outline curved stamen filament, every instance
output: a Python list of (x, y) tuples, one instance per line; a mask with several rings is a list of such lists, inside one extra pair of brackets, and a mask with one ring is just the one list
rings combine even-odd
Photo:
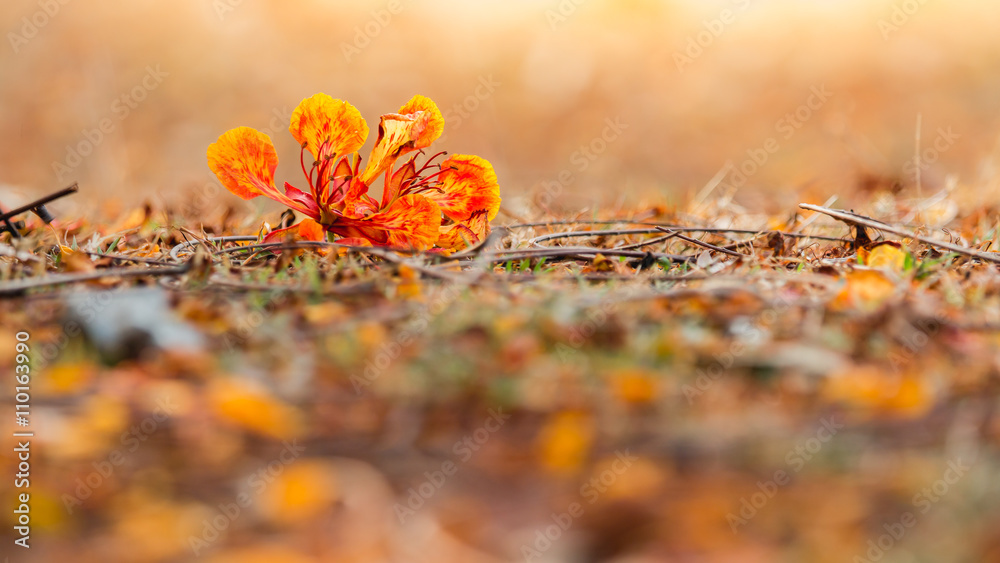
[[(417, 171), (416, 175), (419, 176), (427, 169), (433, 166), (440, 166), (438, 165), (434, 165), (433, 162), (435, 160), (439, 157), (447, 154), (447, 151), (442, 151), (435, 154), (429, 158), (425, 163), (422, 168)], [(421, 150), (421, 155), (423, 152)]]
[(310, 190), (315, 196), (315, 191), (313, 182), (311, 174), (311, 170), (307, 173), (304, 163), (304, 153), (306, 148), (304, 144), (300, 150), (300, 164), (304, 175), (306, 176), (309, 183)]
[(419, 180), (408, 185), (400, 191), (408, 194), (426, 190), (435, 189), (441, 190), (436, 184), (436, 178), (448, 170), (455, 170), (455, 167), (440, 168), (437, 172), (425, 177), (419, 178)]

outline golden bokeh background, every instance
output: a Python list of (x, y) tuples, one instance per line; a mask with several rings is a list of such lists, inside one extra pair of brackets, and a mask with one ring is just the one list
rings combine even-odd
[[(933, 147), (941, 131), (951, 142), (923, 167), (923, 184), (939, 189), (953, 173), (960, 188), (995, 193), (1000, 51), (1000, 11), (970, 0), (946, 2), (834, 0), (721, 1), (631, 0), (356, 2), (203, 0), (171, 3), (51, 0), (53, 16), (43, 12), (44, 2), (18, 0), (0, 6), (0, 29), (9, 30), (0, 58), (0, 179), (10, 191), (34, 195), (78, 180), (91, 202), (111, 196), (129, 202), (182, 195), (213, 180), (204, 161), (205, 147), (226, 129), (243, 124), (271, 131), (285, 166), (279, 167), (278, 180), (298, 180), (295, 144), (286, 132), (288, 115), (300, 100), (320, 90), (352, 102), (374, 126), (379, 114), (394, 111), (415, 92), (432, 97), (449, 117), (442, 150), (483, 155), (496, 164), (510, 211), (523, 210), (566, 169), (574, 175), (558, 189), (557, 208), (575, 211), (654, 200), (674, 201), (698, 191), (730, 161), (739, 166), (772, 137), (779, 145), (746, 181), (726, 180), (743, 188), (735, 198), (751, 209), (785, 207), (805, 198), (849, 197), (857, 186), (913, 185), (906, 163), (914, 154), (917, 116), (922, 118), (923, 148)], [(783, 117), (808, 102), (812, 88), (825, 88), (831, 95), (796, 128), (781, 127)], [(594, 142), (616, 118), (627, 127), (610, 143)], [(109, 133), (98, 133), (102, 119), (110, 119)], [(593, 142), (598, 154), (577, 153)]]
[[(931, 310), (975, 312), (964, 326), (941, 321), (912, 348), (907, 314), (931, 315), (902, 301), (868, 316), (825, 306), (804, 289), (777, 293), (803, 302), (785, 313), (742, 293), (650, 301), (623, 299), (620, 311), (600, 312), (593, 301), (549, 299), (544, 288), (442, 297), (401, 266), (370, 304), (338, 298), (257, 298), (258, 282), (246, 294), (200, 291), (197, 269), (175, 292), (123, 292), (113, 310), (154, 311), (140, 319), (172, 328), (155, 313), (185, 319), (177, 330), (229, 346), (117, 362), (67, 332), (64, 301), (41, 294), (0, 306), (0, 341), (28, 328), (52, 364), (35, 366), (39, 435), (31, 503), (38, 547), (25, 561), (499, 561), (843, 561), (867, 557), (903, 514), (922, 508), (922, 494), (985, 444), (976, 467), (952, 489), (884, 561), (1000, 561), (995, 411), (997, 282), (994, 273), (927, 252), (918, 266)], [(286, 126), (298, 101), (322, 91), (356, 105), (372, 127), (416, 93), (435, 99), (446, 117), (445, 135), (433, 148), (481, 155), (496, 165), (505, 204), (496, 224), (551, 215), (580, 217), (666, 210), (671, 220), (765, 228), (792, 216), (799, 202), (826, 203), (879, 216), (878, 209), (900, 210), (893, 223), (947, 224), (963, 244), (995, 251), (994, 219), (1000, 198), (1000, 7), (974, 0), (384, 0), (341, 2), (316, 0), (8, 0), (0, 4), (0, 203), (5, 208), (78, 181), (82, 191), (50, 207), (84, 236), (61, 236), (60, 268), (96, 268), (78, 249), (116, 250), (127, 230), (152, 256), (192, 233), (134, 206), (191, 201), (206, 234), (256, 235), (265, 211), (272, 226), (281, 206), (263, 197), (246, 204), (220, 187), (206, 165), (206, 147), (228, 128), (250, 125), (271, 135), (281, 160), (276, 180), (300, 183), (299, 151)], [(860, 280), (836, 295), (902, 299), (900, 285), (861, 269)], [(779, 493), (774, 469), (800, 470), (787, 456), (810, 438), (824, 453)], [(610, 478), (606, 493), (567, 528), (562, 514), (588, 496), (580, 484)], [(840, 403), (850, 427), (827, 450), (813, 436)], [(696, 401), (685, 388), (728, 363), (746, 341), (748, 354)], [(485, 414), (499, 396), (519, 411), (494, 438)], [(3, 481), (2, 560), (13, 536), (10, 481)], [(821, 262), (820, 247), (802, 278), (826, 288), (833, 261)], [(537, 559), (522, 557), (555, 524), (560, 538)], [(481, 453), (464, 460), (454, 440), (483, 434)], [(602, 276), (630, 266), (599, 257), (583, 271)], [(388, 507), (430, 499), (408, 524)], [(456, 459), (468, 464), (445, 486), (437, 472)], [(236, 227), (218, 217), (230, 207), (251, 210)], [(912, 203), (938, 194), (946, 213)], [(0, 467), (7, 480), (17, 460), (4, 452)], [(165, 422), (156, 409), (166, 397), (176, 402)], [(14, 347), (3, 345), (0, 365), (14, 365)], [(410, 340), (406, 315), (426, 324)], [(266, 488), (252, 478), (275, 466)], [(733, 283), (772, 287), (764, 276)], [(310, 449), (284, 456), (299, 437)], [(93, 319), (113, 326), (119, 318), (103, 312)], [(131, 448), (123, 436), (141, 435), (144, 445)], [(345, 267), (335, 283), (357, 284)], [(376, 373), (360, 390), (355, 377)], [(14, 452), (10, 433), (1, 451)]]

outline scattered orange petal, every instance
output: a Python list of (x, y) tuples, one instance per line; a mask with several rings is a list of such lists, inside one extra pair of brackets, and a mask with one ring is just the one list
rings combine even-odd
[(616, 396), (624, 402), (637, 404), (650, 403), (655, 399), (658, 391), (657, 379), (654, 373), (649, 372), (639, 369), (624, 369), (613, 374), (611, 380), (612, 386)]
[(823, 389), (823, 395), (827, 400), (846, 403), (867, 411), (880, 412), (905, 416), (918, 416), (927, 412), (933, 404), (933, 394), (927, 380), (910, 373), (898, 373), (883, 367), (870, 365), (854, 366), (846, 371), (833, 374), (826, 379)]
[(267, 390), (246, 380), (227, 378), (210, 381), (207, 390), (207, 397), (213, 412), (223, 420), (260, 435), (281, 439), (290, 439), (295, 437), (301, 432), (301, 420), (297, 410), (273, 397)]
[(74, 251), (64, 246), (60, 248), (61, 258), (66, 272), (75, 273), (82, 273), (93, 272), (96, 268), (91, 256), (87, 253), (79, 250)]
[(61, 362), (46, 368), (46, 378), (40, 378), (39, 387), (42, 395), (64, 395), (77, 393), (85, 388), (90, 382), (95, 371), (95, 365), (85, 362)]
[(897, 291), (896, 283), (880, 271), (870, 270), (854, 270), (845, 275), (846, 284), (830, 305), (833, 310), (842, 311), (853, 309), (869, 312), (876, 310), (891, 298)]
[(336, 501), (338, 496), (338, 491), (333, 465), (317, 460), (298, 460), (285, 467), (281, 474), (261, 493), (261, 512), (268, 520), (277, 524), (290, 525), (312, 520)]
[(866, 263), (869, 267), (887, 270), (895, 272), (902, 272), (905, 267), (907, 255), (906, 251), (902, 249), (900, 244), (895, 242), (888, 241), (874, 246), (868, 250), (867, 254)]
[(575, 472), (580, 468), (590, 452), (594, 431), (593, 424), (588, 415), (582, 412), (574, 411), (565, 411), (553, 414), (545, 424), (539, 436), (539, 445), (541, 458), (543, 466), (554, 473), (568, 474)]

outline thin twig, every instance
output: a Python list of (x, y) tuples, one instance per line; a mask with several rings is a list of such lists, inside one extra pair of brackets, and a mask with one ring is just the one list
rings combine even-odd
[[(661, 232), (655, 227), (663, 227), (675, 231), (691, 233), (727, 233), (757, 235), (774, 232), (793, 238), (802, 238), (840, 242), (850, 242), (840, 237), (817, 235), (812, 235), (782, 231), (718, 228), (701, 228), (680, 226), (669, 224), (620, 221), (574, 221), (559, 224), (612, 224), (625, 223), (647, 225), (653, 227), (648, 229), (627, 229), (605, 230), (575, 231), (552, 233), (533, 238), (528, 243), (533, 243), (564, 238), (599, 236), (609, 236), (639, 234), (655, 234)], [(513, 225), (506, 228), (519, 228), (525, 225)], [(524, 224), (528, 226), (539, 226), (536, 224)]]
[(1000, 263), (1000, 254), (983, 252), (959, 245), (937, 240), (910, 232), (902, 228), (893, 226), (871, 218), (852, 213), (848, 213), (815, 205), (801, 203), (800, 207), (825, 214), (850, 225), (858, 225), (894, 234), (901, 237), (914, 239), (928, 245), (943, 248), (956, 253), (977, 258), (991, 263)]
[[(169, 253), (171, 260), (180, 261), (179, 252), (183, 249), (201, 244), (207, 244), (210, 242), (242, 242), (255, 241), (259, 238), (255, 236), (233, 236), (217, 237), (206, 239), (200, 239), (192, 232), (181, 227), (181, 232), (185, 234), (189, 233), (197, 238), (195, 240), (189, 240), (181, 243), (173, 247)], [(236, 247), (241, 249), (248, 247)]]
[(661, 227), (656, 227), (659, 231), (670, 234), (676, 234), (677, 237), (688, 242), (711, 250), (720, 252), (732, 256), (744, 258), (750, 258), (751, 256), (746, 255), (693, 238), (682, 234), (676, 231), (672, 231)]
[(58, 191), (50, 194), (14, 209), (0, 214), (0, 223), (22, 213), (33, 210), (47, 203), (74, 193), (78, 191), (78, 184), (74, 183), (73, 185)]
[(492, 258), (492, 263), (529, 258), (545, 257), (572, 258), (586, 256), (594, 256), (598, 254), (609, 256), (623, 256), (637, 258), (644, 258), (651, 256), (656, 259), (664, 259), (679, 262), (693, 261), (696, 257), (637, 251), (590, 247), (539, 247), (535, 248), (510, 250), (504, 253), (499, 253)]
[(677, 237), (680, 233), (675, 231), (673, 233), (652, 239), (629, 245), (614, 248), (617, 250), (630, 250), (656, 244)]
[(161, 268), (130, 268), (108, 269), (85, 273), (73, 274), (57, 274), (44, 277), (20, 280), (0, 285), (0, 297), (18, 296), (29, 290), (46, 287), (90, 281), (111, 277), (120, 278), (156, 276), (180, 275), (188, 271), (188, 265), (183, 265)]
[(95, 251), (79, 250), (82, 252), (89, 255), (104, 258), (121, 261), (127, 261), (150, 264), (160, 266), (172, 266), (174, 263), (147, 258), (137, 257), (132, 257), (121, 255), (115, 255), (105, 254)]

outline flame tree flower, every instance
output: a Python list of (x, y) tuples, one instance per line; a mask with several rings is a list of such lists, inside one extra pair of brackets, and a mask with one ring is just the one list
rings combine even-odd
[[(300, 163), (309, 191), (285, 183), (283, 192), (275, 186), (274, 174), (279, 160), (269, 136), (249, 127), (238, 127), (222, 134), (208, 149), (208, 165), (227, 189), (244, 200), (264, 195), (306, 216), (294, 226), (273, 231), (267, 237), (269, 241), (293, 231), (306, 240), (333, 240), (344, 244), (384, 246), (403, 249), (457, 249), (482, 241), (501, 203), (498, 180), (491, 164), (478, 156), (454, 155), (444, 159), (444, 151), (424, 158), (424, 152), (443, 132), (444, 118), (433, 100), (417, 95), (395, 112), (381, 116), (377, 139), (366, 166), (362, 170), (359, 150), (368, 138), (369, 128), (358, 110), (347, 102), (319, 93), (302, 101), (292, 115), (289, 131), (301, 146)], [(384, 188), (380, 200), (368, 194), (371, 187), (381, 176)], [(398, 166), (396, 162), (409, 153), (415, 153)]]

